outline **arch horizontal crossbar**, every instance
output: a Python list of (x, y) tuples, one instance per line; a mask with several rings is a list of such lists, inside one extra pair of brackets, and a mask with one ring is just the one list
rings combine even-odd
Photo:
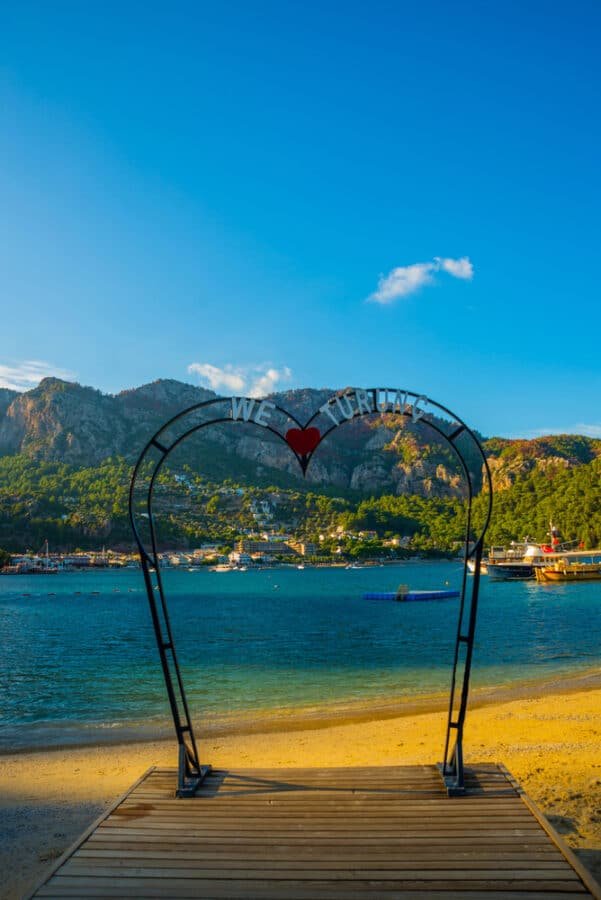
[[(197, 746), (177, 657), (161, 573), (154, 513), (154, 496), (157, 477), (168, 458), (184, 441), (208, 428), (243, 427), (263, 430), (266, 441), (283, 442), (305, 476), (322, 443), (343, 424), (364, 417), (402, 417), (431, 430), (453, 450), (465, 480), (467, 499), (464, 563), (451, 683), (446, 737), (441, 768), (449, 793), (463, 793), (462, 737), (467, 704), (479, 590), (479, 576), (484, 536), (489, 523), (492, 505), (492, 489), (490, 473), (482, 447), (475, 433), (453, 412), (422, 394), (394, 388), (349, 388), (334, 394), (303, 423), (297, 416), (271, 400), (242, 397), (217, 397), (185, 409), (166, 422), (149, 440), (137, 461), (131, 481), (129, 503), (130, 519), (139, 551), (155, 634), (180, 753), (179, 796), (192, 795), (209, 768), (200, 764)], [(472, 505), (475, 494), (482, 488), (488, 497), (488, 506), (477, 535), (472, 534)], [(467, 561), (474, 558), (475, 572), (473, 579), (467, 579)]]

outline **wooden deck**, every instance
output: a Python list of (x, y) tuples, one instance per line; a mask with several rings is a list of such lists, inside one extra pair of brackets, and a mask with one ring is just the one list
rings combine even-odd
[(287, 898), (437, 898), (561, 900), (601, 896), (593, 881), (502, 767), (483, 764), (469, 769), (468, 796), (448, 799), (435, 766), (213, 771), (195, 799), (175, 800), (176, 771), (155, 768), (142, 777), (116, 806), (58, 861), (54, 871), (33, 897)]

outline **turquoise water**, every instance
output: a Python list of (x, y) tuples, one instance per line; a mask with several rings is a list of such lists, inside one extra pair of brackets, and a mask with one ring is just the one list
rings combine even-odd
[[(458, 601), (400, 604), (362, 600), (363, 592), (394, 590), (402, 582), (417, 590), (460, 586), (461, 567), (458, 563), (411, 562), (391, 567), (356, 569), (283, 569), (217, 573), (168, 570), (165, 579), (177, 649), (195, 722), (226, 727), (242, 715), (276, 717), (297, 707), (341, 709), (395, 700), (401, 701), (448, 690)], [(168, 709), (140, 570), (118, 570), (51, 576), (0, 576), (0, 634), (4, 650), (0, 664), (0, 749), (21, 747), (169, 734)], [(601, 662), (601, 584), (539, 586), (534, 582), (492, 583), (483, 578), (472, 684), (483, 686), (562, 676), (597, 667)]]

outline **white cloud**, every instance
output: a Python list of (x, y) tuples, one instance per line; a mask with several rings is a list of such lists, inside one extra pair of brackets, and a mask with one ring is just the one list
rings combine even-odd
[(434, 268), (434, 263), (418, 263), (408, 266), (395, 268), (386, 276), (380, 276), (378, 283), (378, 289), (367, 299), (383, 304), (391, 303), (396, 299), (414, 293), (423, 286), (433, 282), (432, 272)]
[(293, 376), (289, 367), (276, 368), (268, 364), (249, 366), (235, 366), (228, 364), (221, 368), (208, 363), (194, 363), (188, 365), (188, 372), (199, 376), (202, 384), (217, 392), (235, 393), (242, 394), (252, 397), (261, 397), (274, 391), (281, 382), (289, 382)]
[(229, 391), (240, 391), (244, 389), (245, 385), (245, 380), (240, 371), (235, 370), (233, 366), (227, 365), (222, 369), (207, 363), (193, 363), (188, 366), (188, 372), (191, 374), (197, 374), (204, 383), (214, 391), (225, 389)]
[(446, 271), (454, 277), (466, 280), (471, 280), (474, 274), (473, 265), (467, 256), (459, 259), (445, 258), (436, 257), (435, 260), (441, 270)]
[(594, 438), (601, 438), (601, 424), (596, 424), (576, 423), (578, 424), (567, 425), (563, 427), (553, 427), (536, 429), (509, 436), (514, 439), (531, 439), (554, 435), (582, 435)]
[(467, 256), (458, 259), (435, 257), (433, 261), (425, 263), (415, 263), (410, 265), (395, 268), (387, 275), (380, 275), (377, 290), (368, 297), (369, 301), (385, 305), (391, 303), (399, 298), (415, 293), (423, 287), (434, 283), (434, 273), (444, 271), (453, 277), (465, 280), (472, 280), (474, 271), (473, 265)]
[[(601, 424), (589, 424), (579, 423), (572, 428), (568, 433), (575, 434), (580, 434), (596, 438), (601, 438)], [(564, 430), (560, 433), (566, 433)]]
[(55, 366), (44, 361), (32, 360), (19, 363), (12, 365), (0, 364), (0, 387), (6, 388), (21, 392), (29, 390), (38, 385), (43, 378), (54, 377), (66, 380), (74, 380), (76, 376), (73, 372)]
[(284, 367), (280, 370), (270, 367), (262, 374), (255, 377), (251, 384), (249, 392), (249, 396), (254, 397), (260, 397), (273, 392), (280, 381), (289, 382), (292, 376), (292, 372), (288, 367)]

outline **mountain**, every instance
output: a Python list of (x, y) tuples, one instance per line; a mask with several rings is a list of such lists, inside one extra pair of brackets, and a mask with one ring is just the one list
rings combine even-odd
[(45, 460), (59, 460), (78, 465), (93, 465), (108, 457), (117, 455), (133, 458), (162, 421), (183, 407), (215, 396), (212, 392), (173, 381), (160, 381), (112, 396), (91, 388), (54, 378), (44, 378), (35, 389), (15, 396), (3, 411), (0, 405), (0, 455), (21, 453)]
[[(189, 406), (216, 397), (214, 392), (173, 380), (160, 380), (114, 395), (55, 378), (45, 378), (35, 389), (21, 393), (0, 389), (0, 456), (21, 454), (41, 461), (61, 461), (77, 467), (97, 466), (105, 459), (118, 456), (133, 463), (150, 436), (170, 417)], [(462, 476), (454, 453), (431, 432), (401, 415), (382, 418), (356, 419), (333, 433), (320, 448), (307, 472), (307, 482), (314, 485), (364, 493), (414, 494), (423, 496), (450, 497), (462, 494)], [(279, 439), (255, 429), (217, 425), (184, 442), (172, 462), (188, 464), (201, 473), (213, 478), (297, 486), (303, 481), (296, 460)], [(495, 438), (482, 441), (497, 489), (508, 488), (527, 475), (538, 472), (551, 473), (584, 465), (601, 455), (601, 441), (579, 436), (556, 436), (527, 441), (514, 441)], [(274, 394), (271, 398), (304, 421), (334, 393), (330, 390), (301, 389)], [(477, 488), (480, 473), (474, 472)]]

